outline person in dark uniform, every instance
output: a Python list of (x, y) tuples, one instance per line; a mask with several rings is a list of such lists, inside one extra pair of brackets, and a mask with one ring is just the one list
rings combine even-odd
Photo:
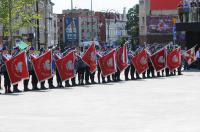
[[(62, 85), (62, 81), (58, 70), (56, 66), (55, 65), (56, 78), (57, 84), (57, 88), (62, 88), (65, 86)], [(54, 61), (58, 60), (60, 55), (61, 58), (62, 56), (61, 52), (59, 48), (56, 48), (55, 52), (54, 53)]]
[[(14, 57), (18, 55), (20, 51), (19, 47), (15, 46), (17, 47), (14, 47), (11, 54), (12, 54), (12, 57)], [(14, 84), (16, 85), (13, 85), (13, 91), (14, 93), (21, 92), (23, 92), (18, 89), (18, 84)]]
[[(53, 89), (56, 88), (53, 84), (53, 79), (55, 71), (55, 61), (56, 60), (52, 59), (52, 66), (51, 64), (52, 70), (52, 77), (48, 79), (49, 89)], [(48, 47), (48, 50), (54, 50), (52, 49), (53, 47), (54, 46), (49, 46), (51, 47)]]
[(197, 16), (196, 19), (197, 17), (197, 22), (200, 22), (200, 0), (196, 0), (197, 8)]
[(2, 55), (2, 59), (3, 63), (2, 70), (4, 77), (4, 81), (5, 93), (12, 93), (11, 88), (10, 80), (9, 77), (6, 67), (5, 62), (12, 57), (10, 56), (12, 55), (8, 54), (8, 48), (7, 47), (3, 47), (2, 51), (3, 51)]
[[(47, 88), (45, 86), (45, 81), (42, 81), (40, 82), (41, 86), (41, 90), (46, 90)], [(41, 47), (39, 56), (43, 55), (45, 52), (44, 48), (42, 48)]]
[(31, 73), (31, 68), (32, 68), (31, 64), (31, 60), (29, 58), (29, 53), (30, 51), (29, 50), (32, 49), (33, 51), (33, 47), (31, 47), (27, 52), (26, 54), (27, 56), (26, 55), (27, 59), (27, 62), (29, 74), (29, 78), (24, 80), (23, 82), (24, 88), (25, 93), (27, 91), (31, 91), (28, 87), (29, 80)]
[(128, 66), (125, 70), (124, 72), (125, 76), (125, 80), (127, 81), (132, 79), (129, 79), (129, 74), (131, 67), (131, 60), (132, 56), (129, 52), (131, 52), (129, 48), (128, 52)]
[[(152, 78), (150, 77), (154, 78), (155, 77), (154, 68), (152, 63), (150, 59), (148, 59), (149, 69), (147, 71), (147, 78)], [(150, 74), (151, 74), (151, 75), (150, 76)]]
[(184, 10), (183, 9), (183, 1), (181, 0), (179, 4), (177, 6), (178, 13), (180, 22), (183, 23)]
[(30, 74), (32, 77), (32, 81), (31, 79), (32, 86), (32, 90), (39, 90), (38, 86), (37, 88), (38, 80), (36, 74), (34, 70), (33, 65), (31, 61), (33, 61), (31, 60), (38, 57), (36, 56), (39, 56), (34, 53), (35, 51), (33, 47), (31, 47), (29, 51), (29, 62), (30, 60), (29, 69)]
[(79, 52), (77, 56), (78, 58), (78, 65), (77, 63), (78, 67), (77, 65), (78, 79), (78, 84), (80, 85), (84, 85), (84, 81), (85, 71), (85, 63), (82, 61), (80, 53)]

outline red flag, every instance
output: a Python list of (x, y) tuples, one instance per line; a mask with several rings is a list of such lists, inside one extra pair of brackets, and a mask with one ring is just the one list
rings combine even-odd
[(6, 64), (7, 70), (12, 84), (16, 84), (22, 80), (23, 79), (28, 79), (29, 77), (28, 67), (27, 64), (26, 54), (27, 53), (23, 52), (21, 53), (7, 61)]
[(39, 57), (34, 59), (32, 59), (33, 66), (36, 74), (39, 81), (43, 81), (48, 79), (52, 77), (52, 51), (49, 51), (45, 53)]
[(193, 48), (192, 48), (185, 52), (183, 56), (185, 60), (185, 62), (186, 60), (189, 65), (190, 65), (194, 62), (196, 61), (195, 48), (194, 46)]
[(65, 81), (74, 77), (75, 75), (74, 68), (75, 58), (74, 51), (71, 52), (67, 54), (67, 55), (60, 59), (56, 60), (56, 65), (60, 76), (62, 81)]
[(107, 54), (99, 58), (99, 64), (102, 71), (102, 75), (105, 76), (111, 75), (111, 74), (115, 73), (117, 69), (116, 68), (115, 52), (115, 51), (116, 50), (113, 50), (111, 51)]
[(121, 71), (125, 70), (128, 66), (128, 60), (127, 49), (127, 45), (123, 45), (125, 46), (119, 48), (116, 54), (116, 57), (117, 65), (120, 71)]
[(150, 58), (153, 65), (156, 71), (158, 71), (163, 70), (166, 66), (166, 60), (165, 49), (164, 48), (158, 51), (152, 55), (151, 56)]
[(177, 49), (173, 49), (169, 54), (168, 52), (167, 59), (167, 67), (168, 67), (170, 71), (172, 71), (179, 67), (181, 64), (181, 49), (179, 48), (175, 48)]
[(148, 62), (148, 57), (147, 52), (148, 51), (144, 50), (142, 51), (138, 54), (132, 58), (132, 62), (135, 68), (139, 75), (140, 74), (141, 74), (147, 70), (148, 70), (149, 67)]
[(90, 71), (91, 73), (95, 72), (97, 68), (96, 57), (96, 51), (95, 44), (91, 44), (90, 46), (85, 53), (82, 58), (83, 61), (90, 67)]

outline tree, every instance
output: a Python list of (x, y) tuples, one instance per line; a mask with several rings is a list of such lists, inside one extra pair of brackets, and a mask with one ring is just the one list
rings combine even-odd
[(139, 43), (139, 4), (136, 4), (135, 6), (129, 9), (127, 16), (128, 21), (127, 22), (126, 28), (128, 32), (129, 35), (131, 36), (132, 44), (135, 45)]
[(34, 10), (34, 5), (36, 1), (37, 0), (0, 0), (0, 24), (2, 24), (3, 29), (2, 33), (4, 38), (5, 37), (9, 37), (10, 35), (10, 48), (12, 45), (12, 34), (21, 28), (31, 26), (35, 27), (37, 26), (33, 20), (40, 18)]

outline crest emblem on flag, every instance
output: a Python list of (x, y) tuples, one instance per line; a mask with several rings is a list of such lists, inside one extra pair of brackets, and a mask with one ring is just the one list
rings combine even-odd
[(147, 63), (147, 58), (143, 57), (140, 59), (140, 63), (143, 65), (146, 65)]
[(107, 64), (109, 67), (113, 67), (113, 58), (110, 58), (107, 63)]
[(22, 73), (22, 70), (23, 62), (18, 62), (16, 66), (16, 70), (18, 73)]
[(66, 65), (67, 70), (73, 70), (74, 68), (74, 66), (72, 60), (71, 60), (67, 62), (67, 67)]
[(164, 56), (160, 56), (158, 60), (158, 63), (163, 64), (161, 63), (165, 63), (165, 60)]

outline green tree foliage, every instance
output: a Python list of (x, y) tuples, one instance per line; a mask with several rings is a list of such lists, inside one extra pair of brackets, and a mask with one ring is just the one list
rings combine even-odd
[(34, 5), (36, 1), (37, 0), (0, 0), (0, 23), (3, 27), (3, 36), (11, 36), (12, 34), (13, 33), (23, 27), (33, 26), (33, 27), (37, 26), (34, 21), (35, 19), (39, 19), (39, 17), (35, 11), (34, 10)]
[(132, 44), (134, 44), (134, 45), (139, 43), (139, 4), (136, 4), (134, 7), (130, 8), (127, 15), (127, 20), (128, 18), (126, 29), (127, 27), (128, 33), (130, 35), (132, 39)]

